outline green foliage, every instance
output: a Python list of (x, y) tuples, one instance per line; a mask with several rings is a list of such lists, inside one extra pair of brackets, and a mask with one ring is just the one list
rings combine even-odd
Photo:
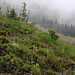
[(54, 74), (53, 70), (49, 69), (44, 72), (47, 74)]
[(48, 34), (44, 33), (40, 35), (40, 37), (42, 40), (43, 41), (47, 43), (51, 42), (52, 39), (51, 38)]
[(17, 13), (16, 13), (14, 8), (10, 10), (10, 18), (12, 18), (16, 19), (17, 17)]
[(41, 71), (40, 67), (38, 63), (36, 63), (33, 67), (32, 65), (32, 69), (31, 73), (35, 75), (41, 75)]
[(49, 30), (49, 34), (51, 37), (52, 41), (54, 41), (58, 40), (58, 36), (55, 32), (54, 30)]

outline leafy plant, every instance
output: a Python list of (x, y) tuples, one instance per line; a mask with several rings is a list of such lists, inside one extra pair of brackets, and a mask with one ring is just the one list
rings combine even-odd
[(51, 37), (47, 34), (44, 33), (40, 35), (40, 37), (42, 40), (42, 41), (47, 43), (51, 42)]
[(40, 67), (38, 63), (37, 63), (33, 66), (32, 67), (32, 71), (31, 72), (32, 74), (41, 75), (41, 71)]
[(51, 37), (52, 41), (54, 41), (58, 40), (58, 36), (55, 32), (54, 30), (49, 30), (49, 34)]

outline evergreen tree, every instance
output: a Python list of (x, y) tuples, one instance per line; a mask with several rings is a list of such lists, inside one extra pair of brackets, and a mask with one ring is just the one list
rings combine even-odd
[(1, 16), (1, 11), (2, 7), (0, 7), (0, 14)]
[(53, 28), (54, 22), (53, 20), (50, 20), (50, 24), (51, 30)]
[(10, 10), (10, 18), (12, 18), (16, 19), (17, 17), (17, 13), (16, 13), (14, 8)]
[(59, 37), (58, 36), (54, 30), (47, 30), (49, 31), (49, 35), (50, 35), (52, 41), (54, 41), (58, 40)]
[(67, 37), (68, 28), (66, 23), (64, 29), (64, 33)]
[(44, 15), (42, 18), (42, 23), (44, 27), (46, 24), (46, 19)]
[(26, 3), (24, 1), (22, 8), (20, 12), (20, 16), (22, 17), (22, 21), (25, 21), (26, 19), (26, 15), (27, 17), (26, 12)]
[(26, 22), (27, 22), (29, 18), (30, 11), (29, 9), (27, 16)]
[(10, 14), (9, 16), (10, 11), (7, 5), (7, 10), (6, 14), (10, 19)]

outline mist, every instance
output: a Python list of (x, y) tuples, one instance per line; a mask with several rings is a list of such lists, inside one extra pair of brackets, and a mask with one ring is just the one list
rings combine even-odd
[(27, 10), (30, 10), (30, 12), (33, 16), (37, 14), (37, 15), (41, 14), (42, 17), (43, 15), (48, 17), (49, 18), (58, 19), (59, 22), (62, 22), (62, 18), (64, 21), (64, 23), (73, 24), (74, 26), (75, 22), (74, 24), (75, 16), (75, 0), (10, 0), (12, 1), (8, 0), (0, 0), (0, 1), (4, 2), (2, 1), (6, 1), (8, 5), (9, 4), (12, 6), (10, 7), (15, 7), (17, 10), (18, 12), (20, 10), (23, 2), (25, 2), (27, 5)]

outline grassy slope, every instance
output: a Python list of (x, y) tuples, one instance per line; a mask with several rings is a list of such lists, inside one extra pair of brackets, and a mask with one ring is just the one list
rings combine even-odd
[(10, 19), (5, 19), (5, 16), (1, 16), (0, 19), (0, 72), (7, 73), (9, 74), (10, 72), (10, 75), (15, 74), (23, 75), (27, 73), (30, 73), (36, 75), (58, 75), (59, 72), (59, 75), (62, 75), (62, 72), (65, 71), (70, 74), (70, 73), (74, 72), (75, 64), (75, 46), (72, 46), (74, 45), (68, 43), (64, 43), (64, 41), (57, 40), (55, 43), (51, 42), (50, 37), (48, 34), (44, 33), (41, 31), (34, 28), (33, 25), (29, 24), (25, 24), (20, 22), (16, 20)]

